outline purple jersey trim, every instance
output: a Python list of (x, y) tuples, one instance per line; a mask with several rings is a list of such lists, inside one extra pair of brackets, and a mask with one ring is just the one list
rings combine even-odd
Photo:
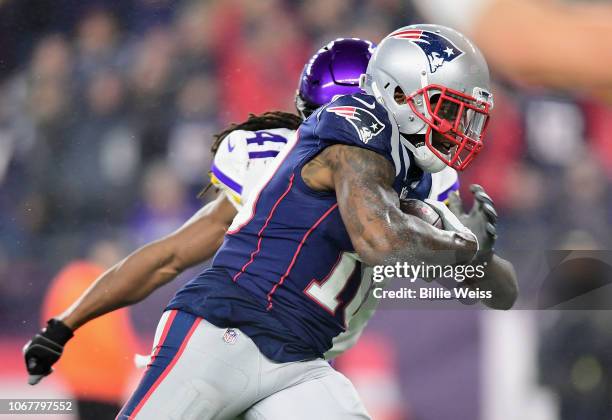
[(454, 184), (445, 191), (438, 195), (438, 201), (443, 201), (447, 199), (449, 195), (452, 191), (456, 191), (459, 189), (460, 183), (459, 185), (459, 180), (456, 180)]
[(279, 151), (271, 150), (267, 150), (269, 151), (261, 151), (249, 152), (247, 156), (251, 159), (268, 158), (275, 157), (278, 155)]
[(247, 144), (257, 144), (262, 145), (266, 142), (268, 142), (287, 143), (287, 139), (285, 137), (278, 135), (270, 135), (269, 133), (265, 133), (269, 135), (265, 137), (258, 137), (260, 136), (249, 138), (247, 138)]
[(213, 162), (211, 169), (212, 172), (218, 180), (231, 189), (237, 193), (242, 195), (242, 186), (228, 176), (223, 173)]

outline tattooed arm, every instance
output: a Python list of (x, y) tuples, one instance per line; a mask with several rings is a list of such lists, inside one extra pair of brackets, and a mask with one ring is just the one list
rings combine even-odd
[(456, 232), (449, 232), (437, 229), (415, 217), (404, 213), (400, 210), (398, 194), (391, 188), (396, 174), (391, 163), (378, 153), (358, 147), (337, 144), (326, 148), (315, 158), (303, 167), (302, 176), (307, 185), (316, 190), (335, 191), (341, 215), (355, 249), (364, 262), (369, 265), (388, 264), (405, 261), (422, 261), (426, 263), (449, 264), (466, 262), (470, 261), (476, 251), (476, 244), (473, 239)]

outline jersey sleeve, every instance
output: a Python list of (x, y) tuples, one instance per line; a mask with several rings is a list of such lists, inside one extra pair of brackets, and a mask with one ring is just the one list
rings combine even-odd
[(233, 205), (239, 210), (241, 207), (245, 176), (249, 160), (245, 135), (244, 131), (239, 130), (231, 132), (221, 142), (213, 160), (210, 173), (211, 182), (225, 194)]
[(459, 190), (460, 184), (457, 171), (450, 167), (446, 167), (440, 172), (432, 174), (432, 185), (429, 198), (442, 202), (446, 201), (451, 193)]
[(392, 127), (387, 112), (383, 106), (376, 101), (374, 97), (363, 94), (342, 96), (321, 109), (317, 115), (318, 122), (315, 128), (315, 134), (319, 139), (323, 147), (335, 144), (344, 144), (368, 149), (380, 154), (393, 163), (391, 148)]

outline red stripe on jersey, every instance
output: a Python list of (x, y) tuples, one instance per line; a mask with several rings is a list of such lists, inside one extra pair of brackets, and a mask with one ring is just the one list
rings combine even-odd
[(275, 203), (267, 217), (264, 224), (258, 233), (258, 240), (256, 249), (252, 253), (249, 261), (243, 266), (239, 272), (234, 275), (233, 280), (235, 283), (238, 278), (254, 260), (255, 256), (260, 252), (262, 240), (263, 238), (263, 233), (267, 227), (270, 221), (273, 216), (276, 209), (280, 203), (286, 196), (290, 191), (292, 187), (295, 174), (292, 174), (290, 178), (289, 184), (287, 188), (283, 194), (279, 198)]
[(281, 162), (276, 168), (273, 174), (269, 178), (265, 185), (258, 191), (256, 198), (253, 205), (251, 209), (251, 215), (246, 221), (236, 228), (232, 230), (228, 230), (226, 234), (235, 234), (237, 233), (248, 224), (251, 222), (254, 217), (256, 212), (256, 208), (262, 191), (265, 189), (281, 166), (298, 142), (299, 140), (299, 127), (296, 133), (296, 138), (289, 151), (283, 158)]
[(278, 287), (281, 286), (290, 273), (305, 242), (314, 229), (336, 208), (338, 207), (338, 203), (335, 203), (316, 221), (306, 233), (303, 237), (295, 252), (293, 257), (288, 267), (286, 272), (281, 277), (278, 283), (275, 284), (268, 294), (268, 303), (267, 310), (270, 310), (272, 307), (272, 296), (275, 292)]

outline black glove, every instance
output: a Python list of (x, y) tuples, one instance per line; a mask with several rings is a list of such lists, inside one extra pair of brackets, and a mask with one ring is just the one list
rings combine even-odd
[(73, 331), (62, 322), (56, 319), (52, 319), (47, 322), (47, 326), (37, 334), (24, 346), (23, 351), (25, 358), (26, 368), (29, 374), (28, 381), (30, 385), (35, 385), (44, 377), (48, 375), (53, 371), (52, 366), (60, 357), (62, 353), (64, 345), (73, 337)]
[(466, 214), (463, 209), (462, 203), (458, 193), (453, 193), (448, 196), (448, 207), (458, 218), (461, 222), (475, 234), (478, 240), (479, 246), (479, 250), (473, 262), (481, 263), (490, 261), (492, 257), (497, 236), (496, 226), (497, 220), (497, 213), (494, 206), (494, 202), (481, 186), (476, 184), (472, 184), (469, 189), (474, 195), (474, 203), (470, 212)]

